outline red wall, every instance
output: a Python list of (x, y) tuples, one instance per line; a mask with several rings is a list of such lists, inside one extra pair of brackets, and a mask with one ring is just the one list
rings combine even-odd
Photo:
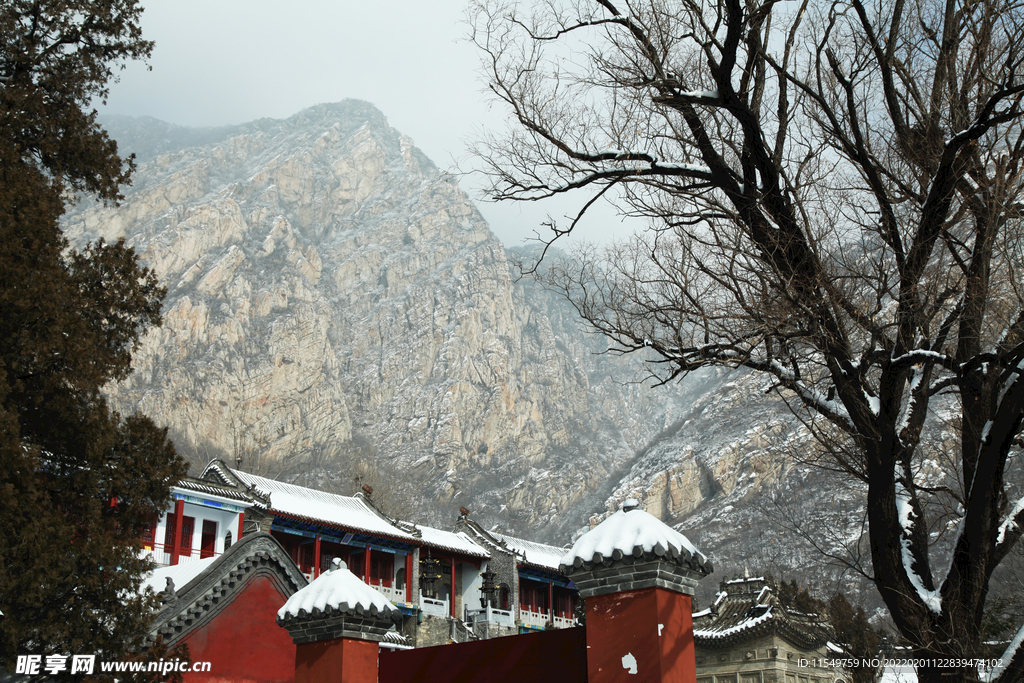
[[(691, 601), (688, 596), (659, 588), (649, 588), (586, 598), (586, 634), (590, 657), (587, 663), (589, 683), (696, 683)], [(627, 661), (636, 671), (626, 668)]]
[(569, 628), (449, 645), (391, 652), (382, 650), (379, 657), (379, 683), (529, 683), (537, 681), (556, 681), (560, 683), (587, 683), (587, 647), (584, 628)]
[(378, 643), (371, 641), (365, 641), (346, 638), (336, 638), (331, 640), (298, 645), (295, 665), (296, 683), (378, 683)]
[(193, 663), (208, 661), (212, 663), (208, 673), (184, 673), (184, 683), (293, 683), (295, 675), (296, 648), (287, 631), (276, 624), (276, 614), (287, 598), (278, 590), (269, 576), (264, 575), (251, 578), (229, 604), (207, 624), (191, 634), (183, 641), (188, 645)]

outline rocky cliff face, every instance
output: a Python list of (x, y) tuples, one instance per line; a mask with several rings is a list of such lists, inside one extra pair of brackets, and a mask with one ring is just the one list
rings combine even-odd
[(562, 545), (580, 528), (599, 521), (628, 497), (638, 497), (648, 511), (678, 526), (726, 571), (775, 569), (780, 574), (822, 562), (789, 528), (824, 519), (823, 544), (833, 549), (858, 541), (857, 492), (807, 464), (809, 434), (751, 375), (709, 372), (657, 390), (631, 381), (638, 375), (638, 359), (602, 355), (604, 340), (584, 333), (571, 307), (529, 280), (515, 281), (506, 254), (468, 198), (369, 104), (352, 101), (312, 108), (288, 119), (197, 132), (150, 120), (108, 120), (113, 135), (142, 162), (122, 207), (80, 206), (67, 216), (66, 229), (72, 241), (126, 238), (168, 288), (163, 326), (147, 334), (130, 379), (109, 391), (121, 411), (141, 410), (169, 427), (180, 448), (202, 463), (211, 455), (241, 460), (245, 469), (344, 492), (369, 480), (394, 512), (447, 527), (464, 504), (483, 525)]
[(828, 597), (839, 587), (859, 594), (865, 587), (859, 579), (825, 556), (844, 557), (866, 556), (862, 514), (863, 490), (846, 476), (820, 468), (819, 450), (808, 428), (777, 394), (765, 392), (764, 379), (745, 371), (708, 370), (686, 380), (691, 399), (676, 414), (677, 418), (632, 459), (629, 467), (589, 524), (596, 525), (629, 498), (637, 498), (648, 512), (677, 527), (714, 560), (717, 576), (698, 587), (698, 600), (705, 605), (713, 599), (719, 581), (750, 571), (756, 574), (771, 572), (778, 578), (792, 578)]
[(665, 401), (639, 387), (619, 384), (633, 373), (628, 363), (594, 355), (602, 341), (585, 335), (557, 301), (534, 287), (513, 282), (504, 250), (467, 197), (369, 104), (352, 101), (311, 108), (289, 119), (194, 133), (155, 122), (116, 120), (107, 125), (123, 147), (140, 150), (141, 165), (121, 207), (82, 206), (67, 216), (66, 230), (73, 241), (126, 238), (168, 288), (163, 327), (150, 331), (135, 358), (135, 375), (109, 392), (120, 410), (139, 409), (170, 427), (185, 451), (243, 459), (242, 466), (328, 484), (346, 477), (345, 469), (373, 460), (389, 480), (416, 481), (415, 512), (445, 520), (463, 503), (480, 517), (522, 532), (576, 529), (608, 492), (615, 473), (662, 425)]

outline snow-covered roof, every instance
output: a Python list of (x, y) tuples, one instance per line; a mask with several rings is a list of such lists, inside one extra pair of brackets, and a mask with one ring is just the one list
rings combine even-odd
[(381, 646), (394, 650), (414, 649), (409, 643), (408, 638), (394, 630), (390, 630), (385, 633), (383, 640), (381, 642)]
[(155, 593), (162, 593), (166, 587), (166, 579), (171, 577), (176, 591), (185, 587), (195, 578), (207, 570), (218, 557), (212, 557), (189, 561), (175, 565), (158, 567), (144, 577), (140, 588), (143, 592), (146, 588), (151, 588)]
[(177, 482), (172, 488), (177, 488), (183, 491), (192, 491), (211, 496), (219, 497), (236, 503), (246, 507), (259, 504), (256, 499), (232, 488), (204, 480), (190, 477), (185, 477)]
[(776, 633), (790, 642), (806, 649), (814, 649), (827, 644), (831, 631), (826, 620), (818, 614), (806, 614), (788, 609), (779, 600), (768, 580), (763, 577), (727, 580), (720, 584), (720, 590), (711, 608), (693, 614), (694, 638), (699, 645), (709, 647), (731, 647), (737, 643), (761, 637), (766, 633)]
[(742, 578), (736, 578), (722, 582), (726, 585), (743, 584), (748, 582), (753, 583), (763, 584), (765, 581), (765, 577), (746, 577)]
[(566, 549), (526, 540), (493, 532), (488, 532), (495, 538), (503, 542), (507, 548), (525, 559), (526, 563), (555, 571), (559, 570), (559, 562)]
[(476, 543), (464, 532), (451, 532), (429, 527), (416, 525), (422, 535), (421, 539), (424, 545), (455, 552), (460, 554), (489, 559), (490, 555), (486, 549)]
[(412, 542), (416, 541), (413, 536), (388, 521), (369, 507), (359, 496), (348, 497), (277, 481), (237, 470), (230, 471), (247, 485), (252, 486), (269, 497), (273, 511), (296, 517), (325, 523), (345, 528)]
[(267, 509), (269, 505), (269, 498), (267, 494), (250, 486), (237, 477), (229, 467), (219, 459), (213, 459), (207, 465), (198, 478), (199, 481), (207, 482), (217, 485), (221, 485), (239, 491), (239, 495), (250, 498), (255, 506), (261, 509)]
[(398, 610), (382, 593), (366, 584), (349, 570), (343, 561), (336, 559), (334, 567), (300, 590), (293, 594), (279, 610), (277, 616), (279, 621), (310, 616), (330, 610), (346, 613), (355, 613), (387, 616)]
[(605, 558), (616, 559), (629, 555), (636, 557), (649, 553), (656, 555), (675, 558), (680, 557), (687, 561), (693, 561), (700, 566), (708, 564), (707, 559), (685, 536), (648, 513), (635, 506), (636, 502), (632, 499), (625, 502), (623, 508), (613, 514), (596, 527), (579, 538), (569, 551), (560, 558), (560, 564), (566, 567), (580, 566), (584, 563), (601, 563)]
[(694, 637), (702, 639), (725, 639), (729, 637), (755, 628), (773, 618), (773, 606), (768, 606), (760, 610), (754, 610), (759, 614), (745, 614), (737, 621), (727, 619), (720, 622), (715, 622), (708, 628), (694, 629)]

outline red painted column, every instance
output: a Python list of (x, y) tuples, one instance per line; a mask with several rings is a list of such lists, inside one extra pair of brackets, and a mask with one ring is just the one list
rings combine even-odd
[(646, 588), (640, 590), (594, 596), (586, 598), (586, 619), (588, 680), (592, 683), (694, 683), (696, 679), (691, 600), (689, 596), (660, 588)]
[(378, 643), (374, 642), (341, 637), (325, 641), (298, 644), (296, 648), (295, 679), (294, 683), (377, 683), (378, 675)]
[[(401, 623), (402, 615), (383, 595), (366, 587), (339, 559), (332, 563), (332, 568), (291, 596), (277, 614), (276, 624), (287, 629), (296, 645), (294, 683), (377, 683), (379, 642), (384, 639), (389, 628)], [(307, 611), (311, 599), (320, 606)]]
[[(636, 499), (626, 499), (622, 509), (579, 538), (563, 559), (560, 569), (576, 586), (585, 603), (588, 683), (697, 683), (691, 598), (698, 581), (713, 571), (712, 563), (680, 533), (639, 508)], [(629, 547), (632, 538), (645, 541)]]
[(406, 603), (414, 603), (412, 596), (413, 560), (411, 550), (406, 556), (405, 564), (406, 572)]
[(553, 584), (549, 579), (548, 586), (548, 610), (549, 622), (553, 622), (554, 611), (553, 592)]
[(455, 591), (456, 587), (455, 576), (455, 560), (453, 556), (451, 560), (450, 573), (451, 587), (450, 594), (450, 615), (453, 619), (456, 615), (455, 610)]
[(241, 540), (243, 534), (244, 514), (244, 510), (239, 513), (237, 532), (236, 539)]
[(181, 545), (181, 540), (184, 500), (178, 499), (175, 503), (175, 530), (171, 555), (171, 565), (178, 565), (178, 557)]
[(312, 571), (313, 578), (315, 579), (320, 575), (321, 555), (321, 538), (320, 534), (317, 534), (315, 539), (314, 552), (314, 565)]
[(364, 559), (364, 565), (363, 580), (367, 585), (371, 585), (371, 549), (368, 545), (365, 550)]

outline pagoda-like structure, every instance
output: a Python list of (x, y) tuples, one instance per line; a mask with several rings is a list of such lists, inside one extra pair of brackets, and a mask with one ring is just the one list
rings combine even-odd
[(824, 615), (799, 612), (782, 604), (771, 581), (764, 577), (751, 578), (737, 578), (720, 583), (720, 589), (711, 607), (693, 614), (694, 638), (696, 653), (697, 683), (820, 683), (847, 680), (843, 671), (824, 666), (827, 661), (842, 656), (829, 641), (833, 630)]

